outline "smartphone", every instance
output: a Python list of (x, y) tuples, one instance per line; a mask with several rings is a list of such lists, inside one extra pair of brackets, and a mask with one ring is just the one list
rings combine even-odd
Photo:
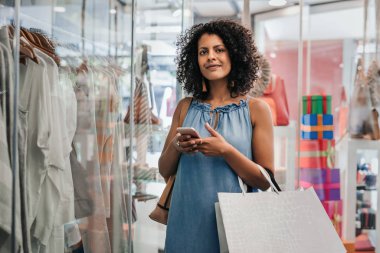
[(194, 138), (201, 138), (199, 134), (194, 128), (190, 127), (178, 127), (176, 131), (182, 135), (189, 135), (193, 137)]

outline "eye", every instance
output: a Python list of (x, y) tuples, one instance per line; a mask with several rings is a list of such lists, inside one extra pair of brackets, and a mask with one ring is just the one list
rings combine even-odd
[(199, 55), (205, 55), (207, 52), (207, 50), (203, 49), (199, 51)]
[(216, 52), (219, 53), (225, 52), (225, 49), (223, 48), (218, 48), (217, 47)]

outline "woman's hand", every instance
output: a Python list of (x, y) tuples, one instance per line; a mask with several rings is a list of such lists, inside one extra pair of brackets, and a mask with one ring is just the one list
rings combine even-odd
[(172, 144), (177, 151), (183, 153), (194, 153), (199, 151), (196, 149), (198, 146), (198, 144), (202, 143), (202, 139), (198, 138), (192, 138), (192, 136), (188, 135), (182, 135), (179, 133), (177, 133), (175, 137), (173, 139)]
[(203, 153), (206, 156), (223, 156), (232, 146), (216, 131), (207, 123), (205, 125), (206, 129), (210, 132), (211, 136), (206, 138), (201, 139), (202, 142), (198, 144), (197, 149), (198, 151)]

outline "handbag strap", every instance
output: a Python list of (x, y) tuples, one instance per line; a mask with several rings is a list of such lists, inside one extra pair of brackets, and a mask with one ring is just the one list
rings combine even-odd
[[(269, 174), (268, 173), (261, 165), (257, 164), (256, 164), (260, 171), (264, 176), (266, 180), (267, 180), (271, 187), (272, 191), (278, 194), (279, 194), (279, 192), (276, 187), (274, 183), (273, 183)], [(244, 183), (240, 177), (238, 177), (239, 185), (242, 191), (242, 192), (244, 196), (247, 192), (247, 185)]]

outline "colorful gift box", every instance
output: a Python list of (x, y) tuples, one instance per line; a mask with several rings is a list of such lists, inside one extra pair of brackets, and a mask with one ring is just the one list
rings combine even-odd
[(320, 169), (300, 168), (300, 186), (305, 187), (303, 188), (308, 188), (312, 186), (316, 192), (320, 200), (340, 200), (340, 169)]
[(301, 168), (300, 171), (300, 181), (315, 184), (323, 184), (340, 183), (340, 170), (338, 169), (313, 168), (312, 168)]
[(300, 163), (299, 168), (334, 168), (335, 164), (335, 140), (300, 140)]
[(303, 114), (331, 114), (331, 96), (329, 95), (325, 96), (321, 95), (314, 95), (310, 96), (303, 96)]
[(300, 186), (307, 188), (313, 187), (318, 197), (321, 201), (328, 200), (340, 200), (340, 183), (331, 183), (317, 184), (313, 184), (309, 182), (301, 181), (300, 182)]
[(306, 114), (302, 116), (301, 123), (302, 121), (301, 127), (301, 131), (302, 139), (333, 139), (333, 115), (329, 114)]

